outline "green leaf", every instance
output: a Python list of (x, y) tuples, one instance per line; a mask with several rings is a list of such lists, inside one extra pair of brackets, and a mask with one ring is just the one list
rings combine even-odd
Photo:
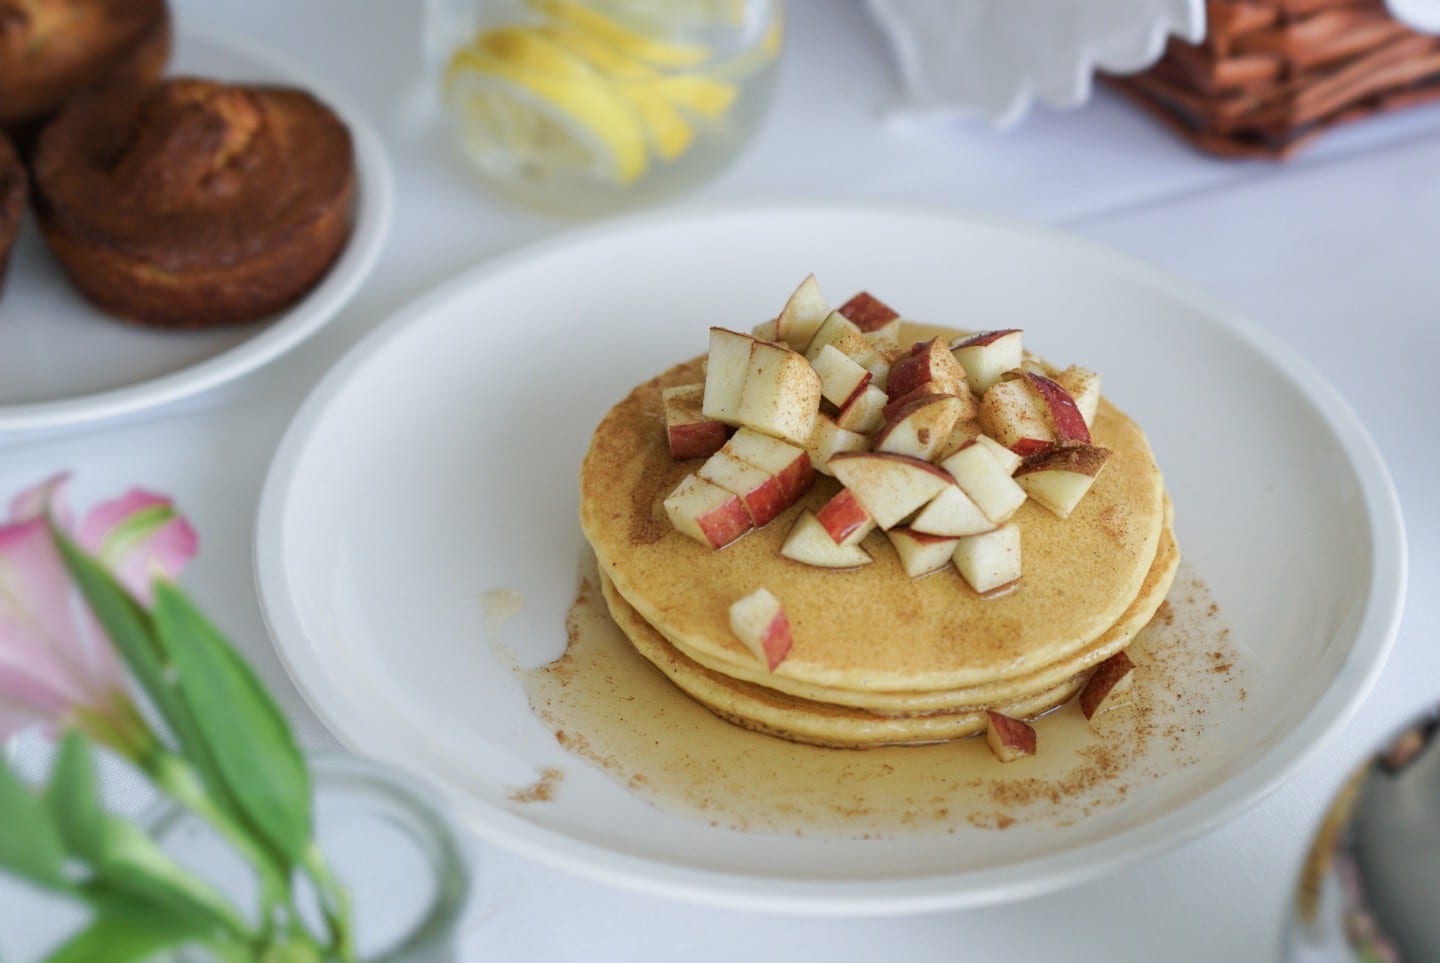
[(103, 565), (76, 545), (65, 533), (52, 525), (51, 529), (64, 561), (97, 619), (179, 743), (180, 751), (200, 775), (214, 802), (237, 822), (247, 824), (244, 814), (234, 800), (195, 718), (196, 713), (169, 676), (169, 666), (151, 617)]
[(70, 729), (65, 734), (52, 770), (50, 784), (45, 797), (45, 802), (66, 849), (87, 863), (96, 863), (102, 856), (105, 815), (99, 804), (94, 768), (86, 739), (79, 733)]
[(89, 926), (48, 956), (46, 963), (92, 963), (102, 960), (106, 963), (141, 963), (165, 951), (206, 940), (208, 934), (193, 922), (141, 905), (126, 905), (122, 903), (99, 912)]
[(71, 887), (64, 874), (64, 850), (60, 835), (39, 799), (6, 764), (0, 761), (0, 868), (40, 886), (57, 891), (69, 891)]
[(219, 772), (236, 805), (292, 868), (299, 862), (311, 837), (311, 788), (308, 770), (286, 719), (248, 665), (185, 595), (172, 584), (162, 581), (155, 584), (154, 619), (157, 637), (178, 675), (177, 684), (187, 703), (195, 709), (194, 717)]

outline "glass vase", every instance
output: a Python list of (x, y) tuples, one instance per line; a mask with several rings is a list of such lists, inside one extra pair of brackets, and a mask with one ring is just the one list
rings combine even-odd
[(500, 193), (527, 206), (565, 215), (591, 215), (637, 206), (676, 195), (712, 177), (739, 153), (759, 126), (771, 98), (784, 31), (783, 0), (426, 0), (424, 39), (430, 72), (458, 143), (481, 177)]
[[(314, 784), (316, 837), (336, 877), (350, 891), (359, 963), (458, 963), (457, 938), (469, 891), (470, 873), (466, 857), (452, 828), (435, 804), (406, 777), (357, 758), (335, 754), (311, 757), (311, 771)], [(252, 917), (258, 905), (258, 889), (251, 870), (208, 826), (192, 814), (168, 801), (157, 806), (145, 820), (146, 828), (169, 854), (211, 882)], [(296, 879), (298, 911), (314, 933), (323, 932), (319, 911), (308, 884)], [(175, 956), (176, 963), (210, 963), (212, 957), (200, 949), (185, 949)]]

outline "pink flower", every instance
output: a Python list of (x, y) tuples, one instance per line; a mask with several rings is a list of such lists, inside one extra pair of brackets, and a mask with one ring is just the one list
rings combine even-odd
[[(99, 558), (141, 603), (149, 603), (153, 576), (174, 577), (197, 550), (196, 532), (165, 497), (137, 490), (94, 507), (76, 530), (64, 495), (69, 476), (61, 475), (18, 495), (10, 505), (10, 520), (0, 523), (0, 742), (34, 724), (56, 729), (75, 722), (88, 728), (125, 727), (138, 718), (128, 693), (124, 668), (112, 644), (78, 595), (53, 537), (47, 517), (73, 537), (83, 549)], [(118, 733), (92, 732), (103, 741)]]

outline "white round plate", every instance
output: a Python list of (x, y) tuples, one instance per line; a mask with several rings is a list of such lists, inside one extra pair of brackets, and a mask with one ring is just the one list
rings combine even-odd
[[(1343, 399), (1288, 348), (1206, 295), (1123, 256), (1067, 236), (1004, 222), (888, 210), (798, 207), (659, 216), (605, 225), (522, 251), (463, 275), (397, 315), (340, 361), (301, 409), (279, 448), (264, 489), (257, 527), (257, 579), (262, 605), (277, 646), (301, 692), (345, 746), (422, 776), (446, 792), (465, 822), (487, 839), (596, 878), (681, 897), (777, 912), (902, 912), (1011, 899), (1059, 886), (1177, 843), (1237, 814), (1276, 786), (1348, 719), (1380, 671), (1396, 628), (1404, 586), (1404, 538), (1396, 497), (1375, 448)], [(1176, 505), (1178, 535), (1189, 561), (1221, 603), (1237, 644), (1251, 650), (1244, 717), (1210, 720), (1204, 759), (1171, 777), (1133, 787), (1125, 802), (1064, 828), (937, 831), (874, 841), (734, 832), (645, 803), (560, 749), (488, 642), (481, 593), (504, 586), (521, 592), (525, 608), (501, 635), (523, 664), (537, 665), (562, 653), (584, 545), (577, 521), (577, 472), (595, 423), (635, 384), (704, 348), (709, 324), (747, 325), (772, 316), (799, 278), (812, 271), (835, 297), (865, 287), (915, 317), (971, 327), (1025, 327), (1029, 344), (1053, 359), (1081, 359), (1104, 374), (1108, 394), (1148, 429)], [(565, 767), (563, 790), (546, 805), (514, 805), (506, 789), (532, 783), (540, 766)]]
[(358, 184), (354, 229), (344, 251), (321, 282), (298, 303), (267, 321), (214, 331), (180, 332), (147, 329), (114, 320), (88, 302), (71, 286), (48, 251), (31, 216), (22, 225), (0, 301), (0, 432), (46, 429), (110, 418), (168, 403), (211, 388), (252, 371), (300, 343), (336, 315), (371, 270), (387, 233), (393, 204), (390, 173), (381, 143), (362, 115), (329, 90), (236, 41), (189, 28), (182, 19), (178, 24), (170, 74), (190, 74), (227, 80), (295, 85), (309, 89), (338, 113), (349, 127), (354, 145)]

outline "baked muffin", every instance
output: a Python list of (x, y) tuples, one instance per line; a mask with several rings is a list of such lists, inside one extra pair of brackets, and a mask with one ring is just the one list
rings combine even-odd
[(311, 289), (329, 268), (349, 237), (355, 178), (352, 143), (347, 128), (328, 107), (304, 91), (290, 88), (230, 85), (201, 79), (175, 78), (146, 89), (123, 87), (91, 92), (74, 99), (41, 134), (32, 162), (35, 208), (46, 239), (71, 281), (98, 306), (123, 318), (163, 327), (200, 328), (254, 321), (287, 306)]
[(170, 16), (165, 0), (0, 0), (0, 126), (16, 136), (27, 136), (41, 122), (54, 114), (75, 93), (97, 84), (111, 81), (153, 83), (163, 72), (169, 56), (171, 40)]
[(6, 138), (0, 133), (0, 292), (3, 292), (6, 269), (11, 249), (24, 211), (27, 192), (27, 182), (24, 167)]

